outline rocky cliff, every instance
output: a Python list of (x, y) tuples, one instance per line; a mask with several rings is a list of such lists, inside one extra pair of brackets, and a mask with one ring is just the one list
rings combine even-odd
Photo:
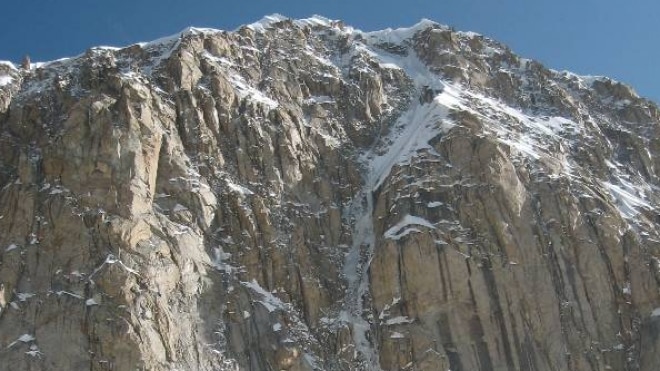
[(648, 371), (660, 369), (660, 194), (660, 110), (617, 81), (550, 70), (485, 37), (424, 21), (408, 29), (363, 32), (319, 16), (299, 21), (273, 16), (231, 32), (193, 28), (168, 38), (122, 48), (93, 48), (78, 57), (36, 65), (28, 71), (0, 62), (0, 370), (420, 370)]

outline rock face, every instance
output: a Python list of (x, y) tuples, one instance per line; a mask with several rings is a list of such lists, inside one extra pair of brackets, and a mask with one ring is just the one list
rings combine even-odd
[(19, 70), (9, 63), (0, 64), (0, 370), (480, 370), (591, 371), (660, 369), (660, 235), (659, 230), (660, 110), (626, 86), (611, 80), (549, 70), (487, 38), (424, 21), (411, 28), (366, 33), (320, 17), (294, 21), (274, 16), (232, 32), (189, 29), (176, 36), (120, 49), (94, 48), (78, 57)]

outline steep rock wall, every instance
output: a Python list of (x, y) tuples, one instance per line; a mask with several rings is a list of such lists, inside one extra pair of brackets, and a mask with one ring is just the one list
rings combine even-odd
[(425, 20), (412, 28), (365, 33), (319, 17), (297, 21), (274, 16), (232, 32), (190, 29), (172, 37), (120, 49), (95, 48), (78, 57), (49, 63), (27, 72), (0, 63), (0, 74), (11, 77), (0, 92), (0, 368), (15, 370), (533, 370), (650, 370), (660, 367), (658, 333), (660, 314), (657, 214), (658, 108), (623, 85), (604, 78), (588, 78), (549, 70), (480, 35), (458, 32)]

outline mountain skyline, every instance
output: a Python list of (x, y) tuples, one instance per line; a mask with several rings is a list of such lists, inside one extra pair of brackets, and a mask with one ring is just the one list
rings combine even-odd
[(538, 4), (521, 3), (511, 0), (494, 3), (478, 0), (470, 0), (455, 4), (429, 4), (423, 1), (385, 2), (366, 1), (347, 4), (316, 4), (296, 0), (283, 3), (263, 1), (224, 4), (208, 0), (197, 1), (194, 5), (169, 0), (157, 2), (151, 0), (136, 2), (121, 1), (91, 3), (79, 0), (64, 3), (51, 1), (31, 2), (16, 2), (5, 5), (0, 21), (4, 28), (0, 36), (0, 60), (9, 60), (18, 63), (26, 53), (35, 61), (46, 61), (75, 56), (94, 46), (107, 45), (120, 47), (172, 34), (190, 26), (232, 30), (255, 21), (268, 14), (279, 13), (292, 18), (304, 18), (316, 14), (343, 21), (365, 31), (371, 31), (392, 27), (408, 27), (425, 18), (465, 31), (475, 31), (506, 44), (517, 54), (540, 62), (555, 70), (567, 70), (583, 75), (603, 75), (631, 85), (639, 94), (656, 102), (660, 102), (660, 76), (655, 70), (660, 51), (649, 46), (650, 37), (660, 33), (660, 27), (652, 16), (660, 11), (660, 5), (650, 1), (638, 1), (634, 6), (622, 7), (613, 1), (584, 1), (577, 4), (566, 1)]

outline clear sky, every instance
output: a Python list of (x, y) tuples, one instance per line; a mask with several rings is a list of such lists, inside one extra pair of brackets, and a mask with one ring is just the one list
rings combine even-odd
[(99, 45), (121, 46), (173, 34), (188, 26), (207, 27), (231, 30), (242, 24), (253, 22), (267, 14), (278, 13), (291, 17), (300, 18), (318, 14), (335, 19), (340, 19), (357, 28), (367, 31), (391, 27), (410, 26), (422, 18), (428, 18), (464, 31), (475, 31), (508, 44), (518, 55), (538, 60), (551, 68), (592, 75), (606, 75), (631, 85), (643, 96), (660, 103), (660, 44), (660, 0), (556, 0), (552, 1), (530, 0), (335, 0), (235, 0), (231, 1), (215, 0), (7, 0), (1, 5), (0, 22), (0, 59), (18, 62), (24, 54), (30, 54), (33, 60), (42, 61), (80, 54), (89, 47)]

